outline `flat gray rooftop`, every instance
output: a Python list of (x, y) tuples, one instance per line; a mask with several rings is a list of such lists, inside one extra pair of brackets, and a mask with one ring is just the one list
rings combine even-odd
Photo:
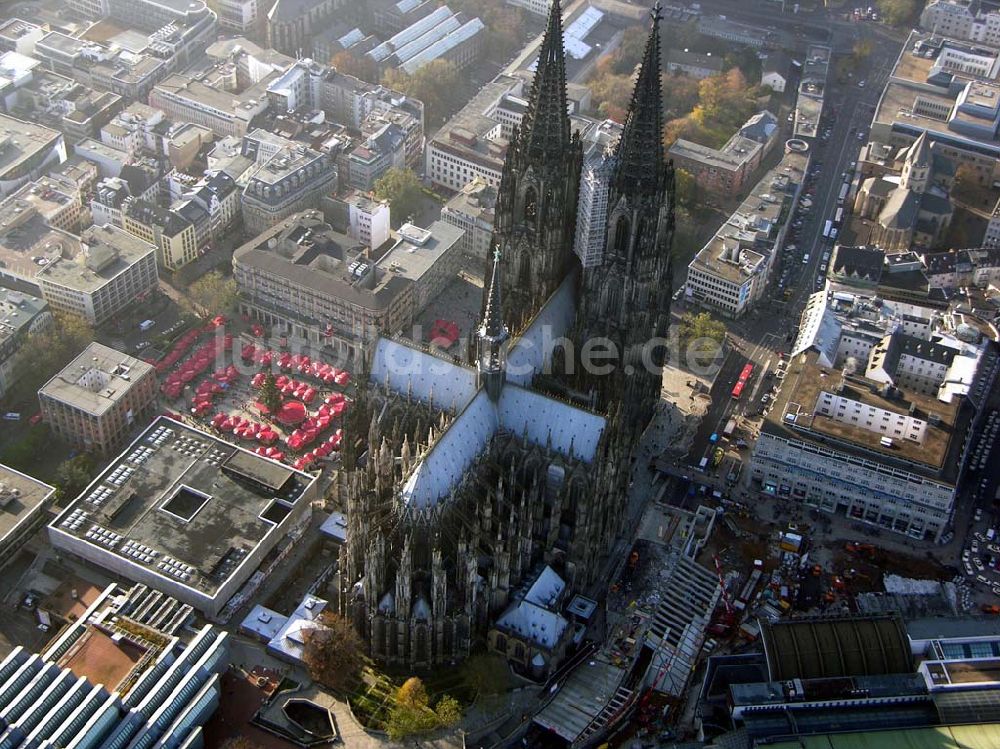
[(173, 576), (190, 586), (212, 595), (299, 500), (314, 478), (161, 416), (75, 500), (52, 525), (56, 528), (159, 573)]
[(38, 124), (16, 119), (0, 113), (0, 138), (3, 142), (3, 148), (0, 148), (0, 174), (5, 174), (10, 170), (14, 169), (43, 149), (52, 145), (54, 141), (61, 137), (61, 133)]
[(39, 393), (92, 415), (103, 414), (124, 396), (136, 384), (154, 369), (146, 362), (94, 341), (41, 388)]
[(17, 526), (36, 510), (54, 491), (53, 487), (0, 463), (0, 543)]

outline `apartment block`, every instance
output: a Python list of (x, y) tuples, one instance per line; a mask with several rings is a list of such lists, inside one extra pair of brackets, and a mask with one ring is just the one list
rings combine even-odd
[(392, 168), (401, 169), (406, 167), (405, 154), (405, 133), (393, 123), (380, 124), (376, 123), (377, 129), (367, 133), (363, 140), (354, 147), (347, 156), (348, 172), (348, 185), (351, 189), (366, 192), (372, 191), (376, 181)]
[(764, 157), (775, 144), (779, 134), (776, 118), (769, 112), (765, 111), (756, 115), (718, 150), (679, 138), (669, 149), (669, 155), (674, 161), (675, 166), (691, 173), (699, 187), (713, 194), (735, 196), (741, 194), (751, 182)]
[(162, 269), (174, 272), (198, 257), (199, 244), (195, 224), (177, 210), (164, 208), (150, 202), (129, 197), (125, 199), (121, 208), (122, 228), (130, 234), (157, 248), (157, 262)]
[(333, 152), (321, 153), (301, 144), (258, 130), (244, 140), (243, 155), (254, 158), (257, 164), (243, 190), (241, 202), (244, 224), (247, 231), (255, 233), (262, 232), (295, 213), (316, 206), (323, 195), (333, 192), (337, 185), (338, 173)]

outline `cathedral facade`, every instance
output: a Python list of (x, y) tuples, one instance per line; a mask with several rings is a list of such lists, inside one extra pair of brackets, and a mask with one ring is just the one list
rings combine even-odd
[[(497, 200), (493, 258), (469, 364), (405, 342), (382, 337), (376, 344), (347, 421), (341, 487), (347, 505), (348, 537), (340, 555), (341, 609), (368, 641), (372, 658), (416, 670), (462, 659), (546, 565), (556, 571), (573, 591), (585, 591), (607, 574), (610, 552), (623, 530), (634, 446), (659, 401), (662, 353), (646, 343), (666, 333), (670, 294), (670, 249), (673, 230), (673, 174), (661, 147), (660, 50), (656, 10), (623, 134), (616, 147), (606, 250), (601, 264), (583, 271), (572, 251), (582, 148), (568, 121), (560, 2), (554, 0), (525, 117), (511, 139)], [(610, 373), (592, 374), (582, 353), (593, 338), (618, 353)], [(570, 344), (553, 349), (552, 339)]]

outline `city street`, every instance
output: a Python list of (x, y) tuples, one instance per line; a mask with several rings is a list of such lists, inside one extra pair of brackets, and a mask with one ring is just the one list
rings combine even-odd
[[(899, 44), (879, 37), (867, 64), (869, 69), (865, 88), (857, 86), (860, 73), (846, 84), (838, 83), (832, 69), (828, 78), (821, 129), (831, 131), (825, 142), (817, 137), (811, 145), (810, 175), (806, 184), (812, 204), (796, 240), (797, 250), (787, 256), (789, 298), (783, 302), (776, 283), (769, 302), (745, 318), (727, 324), (732, 347), (727, 353), (712, 388), (712, 404), (699, 429), (688, 458), (690, 465), (696, 465), (709, 452), (711, 434), (720, 434), (727, 421), (734, 416), (744, 416), (743, 436), (750, 441), (755, 433), (762, 404), (761, 397), (768, 391), (767, 372), (776, 366), (780, 353), (787, 353), (802, 310), (809, 296), (817, 290), (817, 279), (824, 278), (819, 266), (827, 264), (833, 243), (823, 237), (824, 222), (833, 218), (845, 172), (851, 177), (851, 163), (856, 161), (864, 140), (858, 140), (857, 133), (866, 133), (879, 95), (898, 55)], [(836, 43), (849, 48), (856, 38), (872, 38), (878, 36), (877, 28), (869, 24), (850, 24), (836, 23), (834, 37)], [(754, 365), (754, 374), (741, 399), (734, 401), (730, 393), (744, 365), (749, 362)], [(773, 275), (776, 282), (783, 266), (779, 263)], [(801, 261), (806, 254), (809, 259), (804, 265)]]

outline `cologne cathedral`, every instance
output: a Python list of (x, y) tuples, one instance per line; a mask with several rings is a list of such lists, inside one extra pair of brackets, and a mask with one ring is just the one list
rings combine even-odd
[[(658, 9), (653, 21), (622, 135), (616, 145), (609, 192), (606, 248), (599, 266), (582, 269), (572, 249), (583, 147), (568, 118), (561, 7), (553, 1), (527, 109), (509, 144), (498, 195), (491, 268), (485, 284), (481, 323), (475, 331), (468, 364), (406, 341), (382, 337), (372, 350), (346, 430), (341, 489), (347, 505), (348, 539), (340, 554), (341, 608), (370, 644), (370, 656), (383, 663), (418, 670), (464, 658), (516, 596), (548, 564), (572, 591), (588, 591), (608, 570), (610, 552), (623, 531), (634, 446), (660, 399), (662, 352), (647, 350), (647, 341), (666, 334), (669, 316), (671, 243), (673, 234), (673, 172), (663, 153)], [(611, 373), (596, 375), (583, 362), (584, 343), (596, 338), (618, 353)], [(556, 338), (572, 345), (551, 346)]]

